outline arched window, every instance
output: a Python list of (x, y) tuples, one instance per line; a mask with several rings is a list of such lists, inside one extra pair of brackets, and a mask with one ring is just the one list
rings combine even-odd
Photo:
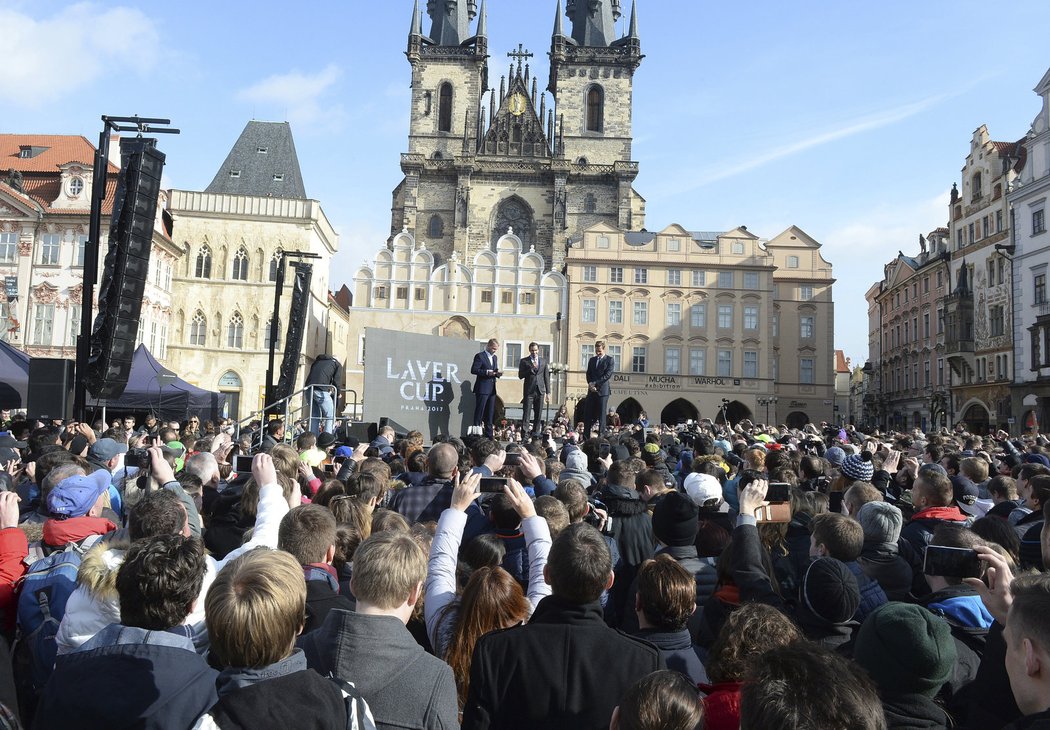
[(444, 237), (444, 226), (443, 219), (438, 215), (434, 215), (429, 219), (428, 232), (428, 237), (435, 239), (440, 239)]
[(603, 132), (603, 116), (604, 96), (602, 88), (596, 85), (589, 88), (587, 95), (587, 131), (596, 132)]
[(588, 193), (585, 197), (584, 204), (584, 212), (587, 213), (592, 214), (596, 212), (597, 203), (596, 196), (592, 193)]
[(242, 317), (239, 313), (235, 312), (231, 318), (228, 325), (227, 342), (228, 347), (236, 349), (243, 349), (244, 331), (244, 322)]
[(233, 280), (247, 281), (249, 264), (249, 257), (246, 249), (242, 246), (237, 251), (233, 259), (232, 276)]
[(283, 253), (281, 249), (278, 249), (273, 255), (270, 262), (269, 271), (269, 282), (277, 282), (278, 274)]
[(189, 337), (189, 344), (197, 346), (205, 346), (207, 337), (207, 319), (203, 312), (198, 310), (191, 321)]
[(211, 277), (212, 253), (209, 246), (206, 244), (201, 246), (196, 260), (195, 273), (195, 278), (207, 279)]
[(452, 108), (453, 94), (452, 85), (447, 82), (441, 85), (439, 92), (438, 125), (438, 131), (443, 132), (452, 132)]
[[(273, 322), (272, 318), (267, 321), (264, 333), (264, 341), (263, 348), (269, 350), (271, 343), (271, 327)], [(281, 323), (279, 319), (277, 321), (277, 330), (276, 340), (279, 345), (281, 339)]]

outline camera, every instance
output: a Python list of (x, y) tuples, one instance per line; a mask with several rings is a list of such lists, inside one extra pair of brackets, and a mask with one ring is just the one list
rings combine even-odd
[(147, 449), (140, 448), (128, 449), (125, 461), (126, 465), (134, 466), (140, 469), (149, 469), (151, 464), (151, 457)]

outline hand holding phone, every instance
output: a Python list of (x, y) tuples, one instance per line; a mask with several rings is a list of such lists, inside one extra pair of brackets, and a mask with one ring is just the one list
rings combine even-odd
[(980, 557), (976, 550), (963, 548), (929, 545), (926, 549), (923, 569), (924, 575), (957, 578), (979, 578), (983, 572), (983, 568)]

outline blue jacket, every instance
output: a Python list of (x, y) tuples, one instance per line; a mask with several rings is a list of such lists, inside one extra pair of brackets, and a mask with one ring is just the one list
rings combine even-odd
[(844, 563), (857, 580), (860, 596), (860, 602), (854, 620), (860, 623), (864, 622), (865, 618), (877, 608), (888, 602), (887, 596), (879, 583), (868, 576), (856, 560)]
[(71, 654), (59, 656), (55, 670), (43, 691), (35, 720), (36, 726), (46, 728), (96, 727), (103, 728), (132, 727), (158, 729), (185, 730), (217, 700), (215, 682), (218, 675), (194, 649), (192, 641), (181, 634), (164, 631), (151, 631), (112, 623)]
[(496, 386), (497, 376), (487, 374), (487, 371), (494, 369), (499, 369), (498, 359), (498, 355), (491, 355), (492, 361), (496, 364), (491, 366), (489, 358), (490, 354), (486, 349), (475, 354), (472, 364), (471, 373), (477, 377), (472, 391), (476, 394), (491, 394), (496, 392)]

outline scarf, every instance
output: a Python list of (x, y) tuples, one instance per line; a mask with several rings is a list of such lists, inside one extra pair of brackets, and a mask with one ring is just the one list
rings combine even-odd
[(42, 531), (42, 538), (45, 544), (52, 547), (62, 547), (70, 543), (77, 543), (91, 535), (103, 535), (116, 530), (117, 526), (108, 519), (97, 517), (82, 516), (63, 520), (49, 519), (44, 523)]
[(315, 563), (302, 566), (306, 582), (315, 581), (327, 581), (329, 585), (335, 593), (339, 594), (339, 587), (338, 574), (332, 565), (325, 563)]

